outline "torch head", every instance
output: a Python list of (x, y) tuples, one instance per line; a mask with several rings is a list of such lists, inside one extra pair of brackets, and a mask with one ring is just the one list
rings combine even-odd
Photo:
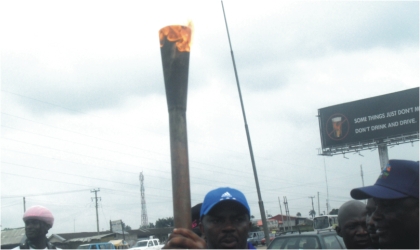
[(190, 54), (191, 30), (190, 27), (177, 25), (163, 27), (159, 32), (162, 62), (168, 108), (168, 110), (176, 108), (186, 110), (186, 106), (188, 85), (189, 56)]

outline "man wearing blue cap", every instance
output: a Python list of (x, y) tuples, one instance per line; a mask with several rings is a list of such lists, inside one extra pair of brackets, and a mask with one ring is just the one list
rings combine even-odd
[(200, 216), (201, 220), (200, 229), (205, 239), (199, 237), (190, 230), (186, 229), (174, 229), (174, 230), (164, 248), (187, 248), (191, 249), (196, 248), (219, 249), (231, 248), (234, 249), (255, 249), (252, 245), (247, 243), (248, 233), (251, 227), (249, 206), (243, 193), (235, 189), (227, 187), (223, 187), (210, 191), (205, 197), (201, 207)]
[(403, 160), (390, 160), (388, 164), (382, 171), (376, 183), (372, 186), (358, 188), (351, 190), (351, 196), (355, 199), (362, 199), (373, 198), (376, 208), (371, 217), (374, 222), (376, 229), (376, 233), (379, 238), (379, 242), (380, 248), (407, 249), (419, 249), (419, 162)]

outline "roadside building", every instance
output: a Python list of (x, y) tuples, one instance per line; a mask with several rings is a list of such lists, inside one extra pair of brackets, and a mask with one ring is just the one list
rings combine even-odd
[(1, 233), (1, 249), (11, 249), (18, 246), (21, 243), (26, 239), (25, 230), (24, 226), (23, 228), (8, 229), (2, 230)]

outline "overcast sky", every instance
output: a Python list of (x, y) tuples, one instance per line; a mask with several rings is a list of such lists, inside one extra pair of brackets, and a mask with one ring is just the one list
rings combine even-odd
[[(99, 228), (109, 230), (109, 220), (122, 220), (134, 229), (141, 224), (141, 206), (139, 173), (143, 171), (148, 220), (153, 223), (160, 218), (173, 216), (171, 183), (168, 116), (158, 36), (159, 29), (167, 25), (194, 23), (194, 32), (190, 58), (187, 121), (192, 205), (201, 202), (208, 191), (221, 186), (234, 187), (244, 192), (250, 204), (252, 214), (259, 219), (258, 200), (221, 3), (216, 0), (200, 1), (8, 1), (2, 1), (0, 13), (2, 26), (1, 75), (1, 228), (22, 227), (23, 197), (26, 197), (26, 206), (41, 205), (48, 207), (55, 216), (55, 224), (49, 233), (66, 233), (96, 230), (95, 204), (91, 190), (99, 189)], [(337, 1), (257, 1), (225, 0), (224, 4), (246, 112), (264, 206), (269, 215), (280, 214), (279, 198), (287, 197), (290, 214), (308, 216), (312, 206), (310, 197), (314, 197), (315, 209), (318, 215), (318, 193), (321, 213), (326, 210), (327, 191), (330, 199), (330, 208), (337, 208), (350, 199), (350, 189), (362, 186), (361, 165), (365, 185), (372, 185), (380, 172), (378, 150), (327, 157), (317, 155), (321, 145), (317, 115), (320, 108), (408, 89), (419, 86), (419, 2)], [(419, 160), (419, 144), (415, 142), (388, 148), (390, 159)]]

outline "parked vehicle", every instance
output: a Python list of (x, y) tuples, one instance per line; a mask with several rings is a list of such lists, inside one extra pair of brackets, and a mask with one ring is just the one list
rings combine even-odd
[(101, 243), (97, 243), (85, 244), (81, 245), (76, 249), (115, 249), (114, 245), (112, 243), (106, 242), (102, 242)]
[[(270, 233), (269, 235), (270, 239), (270, 242), (274, 240), (275, 236), (275, 234)], [(261, 245), (265, 245), (266, 243), (266, 241), (265, 237), (261, 239), (261, 242), (260, 240)]]
[(147, 240), (141, 240), (139, 241), (129, 249), (138, 250), (146, 249), (151, 250), (159, 250), (164, 246), (160, 244), (159, 239), (149, 239)]
[(258, 246), (261, 242), (261, 241), (265, 236), (263, 231), (258, 231), (256, 232), (249, 232), (248, 235), (248, 239), (249, 239), (248, 241), (252, 243), (254, 246)]
[(330, 229), (326, 230), (320, 230), (316, 231), (299, 233), (287, 234), (281, 235), (273, 240), (267, 248), (268, 249), (346, 249), (345, 245), (341, 237), (338, 236), (335, 230)]
[(116, 249), (128, 249), (129, 247), (128, 243), (121, 239), (117, 240), (110, 240), (109, 243), (113, 244)]
[(338, 224), (338, 215), (324, 215), (320, 216), (316, 216), (313, 220), (313, 222), (314, 230), (329, 229), (335, 229), (335, 228)]

